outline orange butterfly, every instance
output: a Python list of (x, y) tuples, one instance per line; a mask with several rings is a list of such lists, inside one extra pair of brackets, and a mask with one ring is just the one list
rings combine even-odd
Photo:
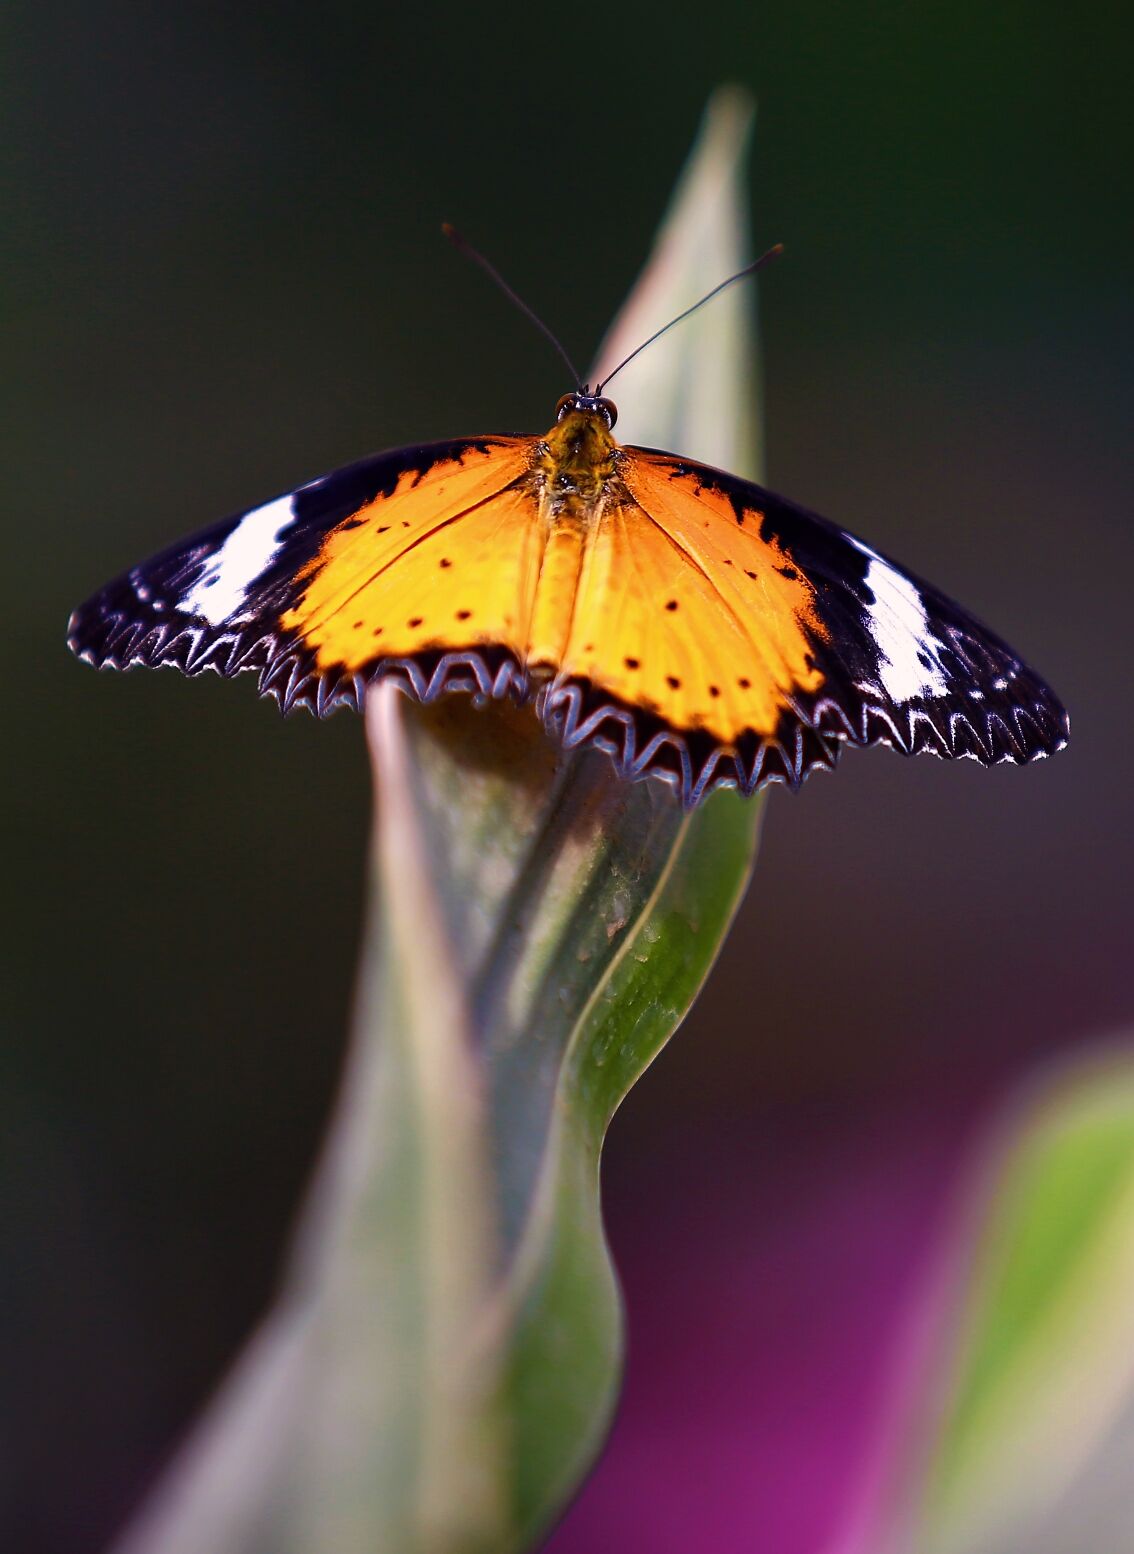
[(535, 701), (540, 717), (567, 747), (590, 745), (609, 751), (624, 776), (667, 775), (690, 805), (721, 784), (751, 792), (772, 780), (796, 787), (815, 766), (833, 767), (844, 744), (887, 744), (902, 751), (1022, 762), (1063, 748), (1069, 720), (1052, 691), (1011, 649), (952, 602), (840, 528), (747, 481), (669, 453), (619, 445), (612, 434), (617, 411), (600, 387), (565, 395), (545, 436), (486, 436), (405, 448), (363, 460), (226, 520), (128, 572), (74, 612), (68, 632), (72, 650), (95, 666), (174, 665), (185, 672), (258, 670), (260, 691), (322, 715), (342, 705), (361, 708), (368, 683), (388, 675), (422, 702), (452, 689)]

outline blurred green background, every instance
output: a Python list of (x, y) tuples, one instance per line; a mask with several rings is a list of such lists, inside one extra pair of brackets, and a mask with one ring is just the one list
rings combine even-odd
[[(207, 4), (87, 0), (85, 5), (7, 7), (8, 170), (3, 275), (8, 353), (9, 859), (14, 873), (2, 1080), (3, 1394), (0, 1488), (14, 1550), (76, 1554), (104, 1541), (261, 1308), (336, 1080), (351, 989), (369, 801), (360, 722), (279, 718), (245, 682), (91, 674), (63, 646), (67, 611), (112, 575), (190, 530), (379, 447), (482, 430), (540, 431), (566, 385), (547, 345), (437, 235), (442, 218), (463, 227), (585, 360), (638, 271), (710, 90), (724, 78), (748, 84), (760, 99), (753, 194), (758, 245), (784, 241), (788, 256), (761, 279), (770, 484), (858, 530), (984, 616), (1052, 679), (1073, 715), (1070, 751), (1027, 772), (851, 753), (837, 776), (771, 799), (757, 877), (720, 966), (686, 1027), (614, 1124), (607, 1161), (615, 1250), (679, 1235), (666, 1202), (726, 1140), (791, 1136), (794, 1155), (912, 1107), (929, 1119), (973, 1113), (1034, 1058), (1132, 1015), (1129, 664), (1132, 400), (1130, 11), (1121, 6), (963, 3), (615, 8)], [(743, 1238), (749, 1206), (734, 1183), (721, 1237)], [(764, 1169), (738, 1145), (737, 1181)]]

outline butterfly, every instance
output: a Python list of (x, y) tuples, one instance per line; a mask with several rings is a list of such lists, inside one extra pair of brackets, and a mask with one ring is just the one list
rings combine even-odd
[(261, 693), (323, 715), (343, 705), (361, 709), (369, 683), (387, 674), (421, 702), (450, 690), (534, 700), (541, 718), (567, 748), (593, 745), (611, 752), (623, 776), (667, 775), (690, 806), (721, 784), (749, 793), (774, 780), (797, 787), (814, 767), (833, 767), (843, 745), (885, 744), (905, 753), (1021, 762), (1052, 753), (1066, 743), (1068, 716), (1048, 686), (1003, 642), (954, 603), (848, 532), (762, 487), (674, 454), (617, 444), (612, 401), (577, 391), (560, 400), (553, 426), (543, 437), (491, 435), (403, 448), (363, 460), (226, 520), (131, 570), (80, 607), (69, 621), (69, 646), (96, 667), (175, 665), (186, 673), (257, 671)]
[[(721, 785), (749, 794), (772, 781), (798, 788), (811, 770), (833, 767), (846, 744), (1018, 764), (1055, 752), (1067, 742), (1068, 716), (1050, 688), (1006, 644), (957, 605), (846, 530), (748, 481), (669, 452), (619, 444), (612, 433), (618, 411), (599, 385), (565, 394), (544, 436), (490, 435), (405, 447), (362, 460), (229, 518), (128, 571), (73, 613), (67, 640), (78, 657), (98, 667), (174, 665), (186, 673), (256, 671), (261, 693), (323, 715), (343, 706), (362, 709), (368, 685), (387, 676), (423, 703), (449, 690), (529, 702), (563, 746), (605, 749), (625, 778), (666, 777), (690, 807)], [(553, 335), (474, 249), (469, 252), (557, 345)], [(774, 249), (670, 322), (666, 330), (778, 251)]]

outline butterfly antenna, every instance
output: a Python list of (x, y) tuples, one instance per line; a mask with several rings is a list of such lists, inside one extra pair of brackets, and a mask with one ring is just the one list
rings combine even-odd
[(671, 320), (635, 349), (607, 375), (594, 389), (595, 396), (601, 395), (608, 384), (628, 363), (663, 335), (690, 316), (731, 285), (751, 275), (782, 254), (784, 249), (782, 244), (777, 243), (757, 259), (717, 285), (698, 301)]
[(503, 278), (497, 269), (448, 222), (442, 224), (442, 233), (453, 246), (482, 268), (515, 306), (529, 318), (553, 345), (566, 365), (578, 391), (583, 392), (581, 377), (561, 343), (549, 327)]

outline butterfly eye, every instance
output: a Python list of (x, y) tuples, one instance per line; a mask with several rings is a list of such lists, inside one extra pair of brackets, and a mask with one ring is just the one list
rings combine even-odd
[(608, 429), (613, 429), (618, 416), (617, 407), (611, 399), (601, 398), (595, 401), (595, 407), (606, 421)]
[(556, 409), (556, 422), (562, 421), (567, 414), (576, 409), (578, 396), (572, 393), (564, 395), (558, 402)]

